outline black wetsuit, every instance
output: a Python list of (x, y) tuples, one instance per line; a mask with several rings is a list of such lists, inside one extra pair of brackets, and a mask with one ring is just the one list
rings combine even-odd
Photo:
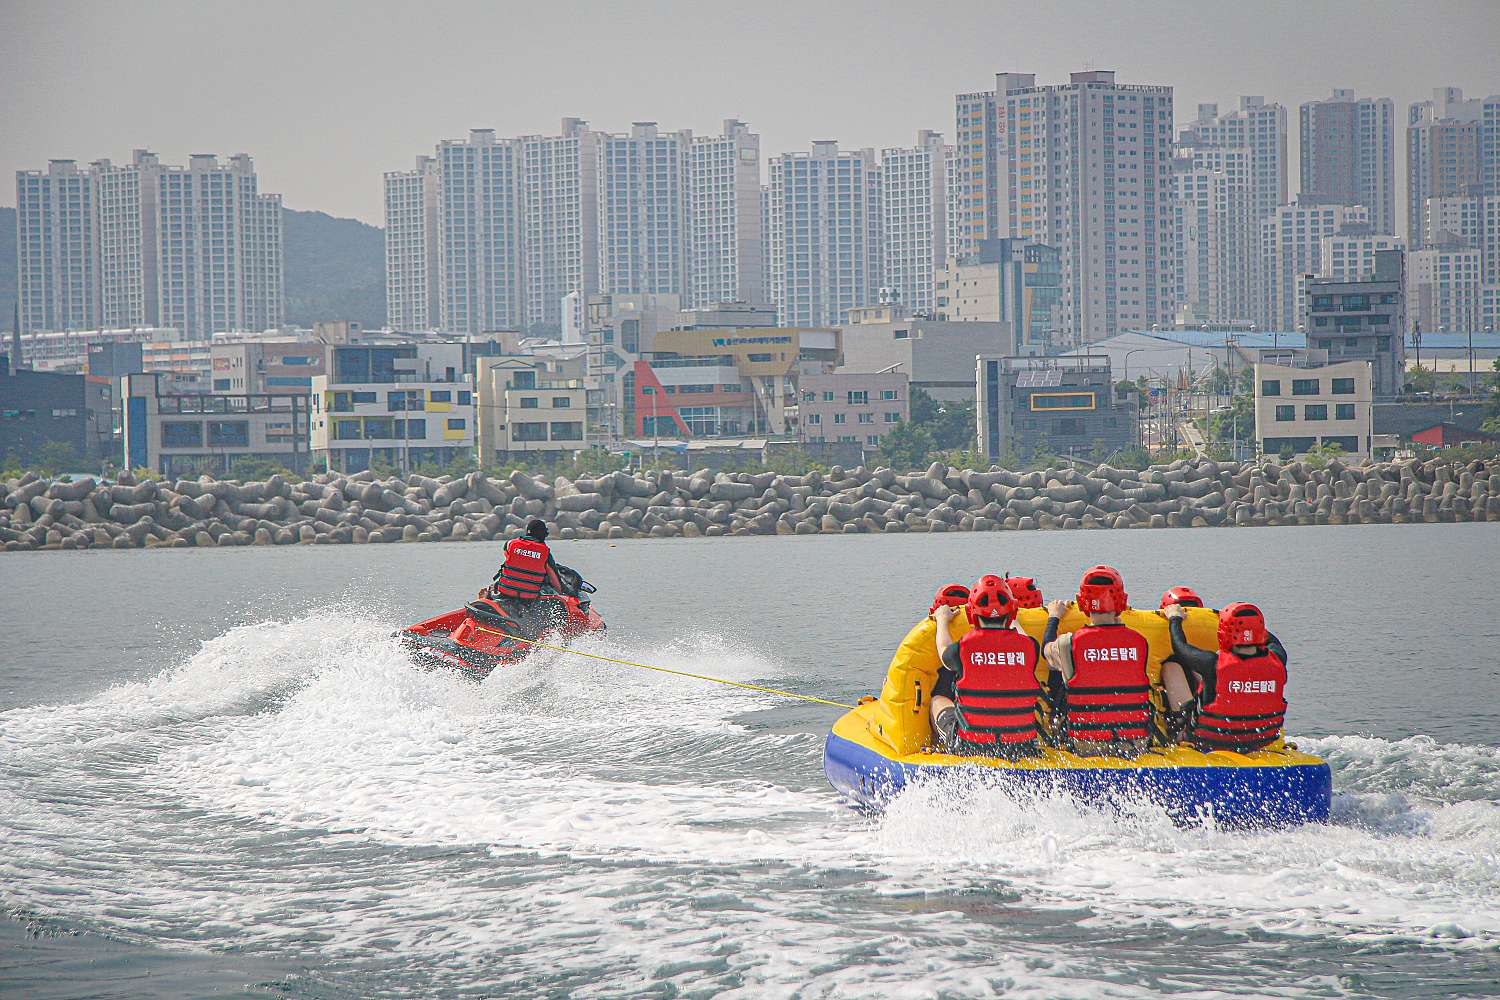
[[(1215, 697), (1218, 656), (1218, 651), (1207, 650), (1192, 644), (1187, 640), (1182, 618), (1169, 619), (1172, 648), (1171, 660), (1178, 663), (1185, 672), (1198, 678), (1197, 702), (1200, 706), (1210, 704)], [(1275, 635), (1268, 633), (1267, 648), (1280, 659), (1284, 666), (1288, 663), (1287, 653), (1283, 645)]]

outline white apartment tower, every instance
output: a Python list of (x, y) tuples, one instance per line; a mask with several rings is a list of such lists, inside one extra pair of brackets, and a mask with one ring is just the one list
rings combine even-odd
[(1258, 323), (1266, 330), (1290, 331), (1306, 326), (1305, 279), (1322, 271), (1322, 253), (1325, 237), (1336, 236), (1351, 230), (1368, 234), (1370, 214), (1365, 207), (1336, 204), (1305, 204), (1300, 202), (1282, 207), (1261, 223), (1261, 272), (1265, 277)]
[(846, 323), (850, 309), (875, 303), (880, 279), (880, 180), (873, 150), (840, 151), (835, 140), (815, 141), (810, 152), (786, 153), (771, 160), (768, 209), (770, 228), (769, 251), (772, 300), (783, 326), (831, 326)]
[(565, 118), (559, 136), (528, 136), (520, 140), (522, 155), (521, 187), (523, 212), (524, 309), (525, 327), (561, 331), (563, 298), (576, 290), (582, 297), (599, 290), (599, 136), (581, 119)]
[(1402, 238), (1389, 235), (1355, 234), (1323, 236), (1321, 244), (1319, 277), (1338, 282), (1353, 282), (1367, 280), (1376, 273), (1376, 252), (1386, 250), (1404, 250)]
[(1216, 148), (1242, 148), (1248, 152), (1252, 197), (1251, 206), (1252, 224), (1256, 225), (1288, 200), (1287, 161), (1287, 112), (1282, 104), (1267, 104), (1262, 96), (1241, 96), (1236, 110), (1220, 114), (1216, 103), (1198, 104), (1198, 118), (1183, 129), (1178, 140), (1181, 146), (1197, 149)]
[(1426, 332), (1473, 332), (1483, 329), (1481, 252), (1477, 249), (1458, 247), (1425, 247), (1407, 254), (1407, 301), (1408, 319)]
[(598, 136), (598, 264), (599, 290), (610, 293), (684, 294), (689, 284), (690, 229), (688, 225), (690, 197), (689, 167), (692, 136), (688, 131), (661, 133), (655, 122), (636, 122), (626, 135), (602, 134)]
[(100, 311), (95, 184), (91, 172), (79, 169), (74, 160), (51, 160), (46, 171), (18, 171), (17, 176), (17, 244), (20, 327), (22, 334), (99, 328)]
[(385, 233), (387, 324), (393, 329), (407, 331), (436, 329), (439, 325), (440, 311), (439, 182), (440, 175), (435, 158), (420, 156), (413, 170), (386, 172), (385, 177)]
[[(522, 153), (520, 140), (496, 139), (493, 129), (471, 130), (468, 139), (443, 141), (436, 148), (438, 325), (444, 332), (469, 336), (495, 330), (520, 328), (527, 320), (527, 287), (523, 273)], [(423, 270), (431, 275), (431, 259)]]
[(222, 164), (212, 154), (193, 154), (186, 167), (162, 166), (157, 170), (159, 325), (180, 329), (187, 340), (209, 339), (213, 333), (241, 330), (261, 330), (281, 326), (284, 318), (281, 206), (280, 195), (260, 195), (251, 157), (241, 153)]
[(946, 265), (947, 162), (952, 148), (944, 145), (940, 133), (920, 129), (914, 147), (884, 149), (880, 156), (883, 278), (882, 287), (890, 289), (898, 301), (914, 312), (924, 313), (933, 311), (935, 273)]
[(955, 141), (948, 184), (950, 196), (947, 237), (948, 253), (953, 256), (962, 256), (977, 251), (979, 240), (1011, 237), (1010, 206), (1009, 124), (1006, 95), (1009, 91), (1035, 87), (1035, 74), (1001, 73), (996, 75), (995, 90), (955, 95)]
[(1259, 228), (1253, 224), (1253, 151), (1244, 147), (1179, 148), (1173, 162), (1173, 187), (1175, 222), (1175, 305), (1189, 308), (1195, 318), (1216, 323), (1250, 322), (1255, 316), (1253, 275), (1258, 268)]
[(1113, 71), (1074, 72), (1069, 83), (1006, 92), (1010, 173), (1009, 224), (1013, 235), (1059, 248), (1062, 258), (1062, 330), (1079, 344), (1100, 340), (1122, 331), (1170, 321), (1174, 278), (1171, 161), (1173, 116), (1171, 87), (1117, 85)]
[(1426, 202), (1429, 198), (1480, 193), (1484, 176), (1481, 141), (1483, 102), (1478, 99), (1465, 100), (1459, 87), (1435, 88), (1432, 99), (1411, 104), (1408, 116), (1406, 159), (1407, 167), (1407, 244), (1415, 251), (1427, 243), (1424, 220)]
[(688, 308), (731, 302), (764, 305), (765, 266), (760, 149), (759, 137), (742, 121), (726, 119), (720, 136), (694, 136), (690, 147), (690, 287), (684, 301)]
[(1351, 89), (1335, 89), (1329, 99), (1304, 103), (1300, 108), (1301, 172), (1301, 203), (1305, 204), (1363, 205), (1370, 211), (1370, 223), (1376, 233), (1395, 234), (1394, 103), (1388, 98), (1357, 98)]
[(138, 326), (175, 326), (185, 339), (205, 339), (218, 332), (279, 328), (284, 318), (281, 196), (259, 193), (252, 159), (243, 153), (222, 164), (212, 154), (193, 155), (187, 167), (163, 166), (150, 151), (136, 150), (131, 164), (118, 166), (101, 159), (82, 171), (71, 161), (53, 161), (46, 174), (24, 170), (17, 175), (21, 323), (23, 332)]

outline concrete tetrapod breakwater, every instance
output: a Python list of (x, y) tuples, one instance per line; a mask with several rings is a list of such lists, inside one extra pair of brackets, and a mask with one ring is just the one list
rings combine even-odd
[(1357, 466), (1333, 461), (1318, 469), (1301, 462), (1224, 463), (1200, 459), (1135, 471), (1102, 465), (1087, 471), (1068, 467), (1029, 472), (957, 470), (939, 463), (913, 475), (863, 467), (802, 475), (655, 471), (641, 475), (619, 472), (573, 480), (528, 475), (379, 478), (372, 473), (324, 474), (300, 483), (274, 476), (263, 482), (196, 480), (136, 481), (127, 474), (115, 482), (50, 480), (31, 475), (3, 482), (0, 541), (5, 550), (371, 543), (484, 540), (508, 535), (534, 516), (546, 519), (560, 538), (707, 537), (737, 535), (1191, 527), (1500, 520), (1500, 461), (1413, 461)]

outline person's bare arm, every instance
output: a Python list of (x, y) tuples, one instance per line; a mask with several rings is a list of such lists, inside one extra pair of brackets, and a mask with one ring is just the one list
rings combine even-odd
[(933, 616), (936, 623), (936, 652), (940, 658), (952, 642), (950, 623), (957, 614), (957, 608), (944, 605), (936, 609)]
[(1044, 637), (1055, 636), (1045, 643), (1043, 655), (1050, 669), (1060, 675), (1064, 681), (1072, 680), (1073, 668), (1071, 653), (1071, 635), (1056, 636), (1058, 621), (1068, 608), (1068, 601), (1056, 600), (1046, 606), (1049, 615), (1049, 619)]

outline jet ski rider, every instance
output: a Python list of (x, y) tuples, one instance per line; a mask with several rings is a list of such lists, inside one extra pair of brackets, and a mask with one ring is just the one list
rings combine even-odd
[(556, 565), (546, 541), (549, 529), (541, 519), (532, 519), (527, 525), (525, 533), (508, 541), (504, 548), (504, 561), (495, 574), (492, 585), (481, 592), (480, 598), (493, 600), (529, 639), (535, 630), (533, 607), (544, 585), (560, 592), (564, 589)]

